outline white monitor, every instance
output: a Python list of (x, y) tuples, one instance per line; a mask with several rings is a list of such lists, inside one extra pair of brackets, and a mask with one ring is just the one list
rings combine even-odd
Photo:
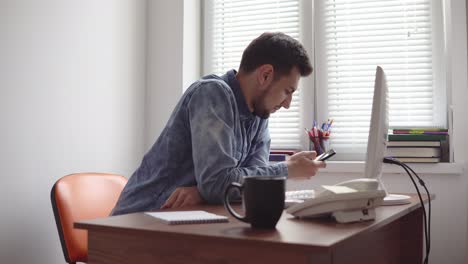
[(381, 67), (377, 65), (375, 80), (373, 100), (369, 134), (368, 137), (368, 143), (366, 156), (365, 171), (365, 178), (374, 178), (378, 180), (381, 189), (385, 190), (387, 194), (383, 201), (383, 205), (402, 204), (410, 203), (410, 196), (402, 195), (389, 194), (386, 190), (381, 179), (383, 163), (383, 160), (385, 156), (386, 150), (388, 131), (388, 90), (385, 73)]

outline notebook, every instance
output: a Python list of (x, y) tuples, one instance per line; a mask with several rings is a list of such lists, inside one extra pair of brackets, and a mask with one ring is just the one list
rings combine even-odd
[(194, 224), (213, 223), (217, 223), (228, 222), (228, 218), (226, 216), (220, 215), (215, 214), (204, 211), (175, 211), (171, 212), (147, 212), (144, 213), (155, 218), (161, 221), (171, 225), (186, 224)]

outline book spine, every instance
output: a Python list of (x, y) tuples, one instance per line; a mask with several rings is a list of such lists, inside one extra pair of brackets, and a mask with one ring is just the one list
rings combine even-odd
[(413, 132), (417, 133), (422, 132), (448, 132), (448, 129), (446, 128), (393, 128), (393, 132), (395, 133), (395, 131)]
[(278, 162), (285, 161), (287, 155), (283, 154), (270, 154), (269, 157), (269, 161), (272, 162)]
[(437, 141), (444, 140), (448, 139), (448, 135), (437, 135), (431, 134), (433, 135), (421, 134), (389, 134), (388, 136), (388, 140), (391, 141)]
[(393, 134), (404, 134), (402, 135), (411, 134), (417, 134), (434, 135), (448, 135), (448, 132), (442, 131), (417, 131), (399, 130), (393, 130)]
[(389, 147), (391, 148), (387, 148), (386, 154), (387, 156), (398, 157), (414, 157), (418, 158), (429, 157), (439, 157), (441, 156), (441, 152), (440, 148), (436, 147), (428, 147), (430, 148), (424, 147)]
[(440, 147), (441, 149), (441, 162), (450, 162), (450, 150), (449, 152), (450, 145), (448, 139), (445, 139), (440, 141), (441, 145)]
[(278, 154), (289, 155), (293, 155), (298, 151), (293, 150), (270, 150), (270, 154)]
[(440, 141), (388, 141), (387, 143), (387, 147), (440, 147), (441, 144)]
[(394, 159), (396, 159), (400, 161), (400, 162), (409, 163), (436, 163), (440, 162), (440, 158), (427, 158), (409, 157), (408, 158), (402, 157), (398, 157)]

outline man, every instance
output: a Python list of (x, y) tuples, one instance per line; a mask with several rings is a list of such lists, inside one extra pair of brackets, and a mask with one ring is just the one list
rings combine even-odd
[(205, 202), (210, 203), (222, 203), (225, 188), (232, 182), (242, 182), (243, 177), (257, 175), (300, 177), (309, 177), (315, 175), (318, 168), (325, 167), (325, 163), (313, 160), (317, 153), (309, 151), (299, 152), (283, 163), (268, 164), (270, 140), (268, 128), (268, 116), (282, 107), (289, 108), (293, 93), (297, 88), (300, 77), (309, 75), (312, 70), (306, 51), (299, 42), (282, 33), (264, 33), (249, 44), (242, 56), (239, 72), (231, 70), (222, 76), (209, 75), (191, 85), (184, 94), (175, 108), (166, 126), (156, 142), (145, 156), (140, 166), (128, 181), (112, 213), (114, 215), (165, 208), (176, 208)]

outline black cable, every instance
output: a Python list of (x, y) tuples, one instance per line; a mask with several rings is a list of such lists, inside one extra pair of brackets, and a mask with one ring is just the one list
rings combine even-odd
[(430, 237), (429, 232), (428, 219), (423, 200), (419, 190), (414, 179), (408, 170), (407, 167), (400, 164), (397, 165), (399, 165), (406, 171), (413, 183), (418, 194), (419, 199), (420, 201), (423, 212), (423, 219), (424, 229), (426, 249), (426, 255), (424, 260), (424, 264), (428, 264), (428, 259), (430, 248)]
[[(399, 165), (410, 170), (413, 174), (418, 180), (420, 184), (425, 190), (428, 197), (428, 217), (425, 219), (429, 219), (426, 221), (428, 221), (426, 226), (427, 230), (426, 245), (426, 257), (424, 261), (424, 263), (428, 263), (429, 253), (430, 255), (431, 241), (431, 211), (431, 198), (430, 193), (425, 183), (413, 169), (406, 164), (398, 161), (397, 160), (393, 160), (395, 164)], [(410, 175), (407, 169), (404, 170)], [(422, 205), (423, 209), (425, 209), (423, 202)]]
[(420, 178), (418, 174), (411, 169), (407, 164), (403, 163), (402, 164), (410, 170), (418, 179), (420, 184), (425, 190), (428, 196), (428, 224), (429, 246), (429, 250), (430, 252), (431, 243), (430, 245), (431, 239), (431, 199), (430, 194), (426, 186), (424, 181)]
[(398, 164), (399, 165), (406, 171), (414, 185), (416, 190), (422, 207), (423, 213), (423, 220), (424, 230), (426, 249), (426, 255), (424, 261), (425, 264), (429, 263), (428, 262), (428, 258), (430, 247), (429, 237), (428, 226), (427, 214), (425, 209), (423, 200), (419, 189), (413, 177), (405, 166)]
[(414, 186), (416, 190), (422, 207), (423, 213), (424, 234), (425, 238), (426, 246), (426, 256), (423, 263), (427, 264), (428, 262), (428, 255), (430, 248), (429, 236), (428, 231), (428, 224), (427, 217), (423, 201), (418, 187), (413, 177), (409, 171), (408, 172), (407, 166), (405, 166), (400, 162), (394, 159), (389, 158), (385, 158), (384, 161), (386, 163), (395, 164), (401, 166), (407, 173), (413, 183)]
[(428, 221), (427, 228), (427, 232), (428, 236), (426, 240), (426, 256), (428, 257), (430, 251), (431, 245), (431, 201), (430, 194), (425, 184), (425, 183), (413, 169), (406, 164), (398, 161), (397, 162), (401, 163), (400, 166), (403, 166), (410, 170), (413, 174), (418, 180), (420, 184), (425, 190), (427, 194), (428, 198), (428, 218), (427, 216)]
[[(395, 164), (400, 166), (406, 171), (410, 178), (416, 190), (421, 204), (424, 205), (422, 199), (419, 189), (413, 177), (406, 167), (405, 167), (398, 163), (400, 162), (394, 159), (386, 158), (384, 160), (385, 163)], [(423, 214), (424, 222), (422, 223), (426, 224), (427, 221), (427, 216), (425, 210), (424, 211), (423, 209)], [(425, 237), (426, 243), (428, 238), (427, 233), (427, 229), (425, 224), (424, 230), (425, 232)], [(424, 209), (424, 207), (422, 208)]]
[[(430, 231), (431, 223), (431, 201), (430, 194), (424, 182), (415, 171), (408, 166), (408, 165), (397, 160), (392, 158), (384, 158), (384, 163), (396, 164), (402, 167), (407, 173), (413, 183), (416, 190), (422, 207), (423, 213), (423, 218), (424, 230), (426, 246), (426, 255), (424, 259), (424, 263), (427, 264), (429, 260), (430, 247), (431, 237)], [(420, 185), (424, 188), (428, 196), (428, 205), (429, 209), (428, 212), (428, 216), (427, 216), (423, 200), (418, 187), (410, 171), (411, 171), (418, 180)]]

